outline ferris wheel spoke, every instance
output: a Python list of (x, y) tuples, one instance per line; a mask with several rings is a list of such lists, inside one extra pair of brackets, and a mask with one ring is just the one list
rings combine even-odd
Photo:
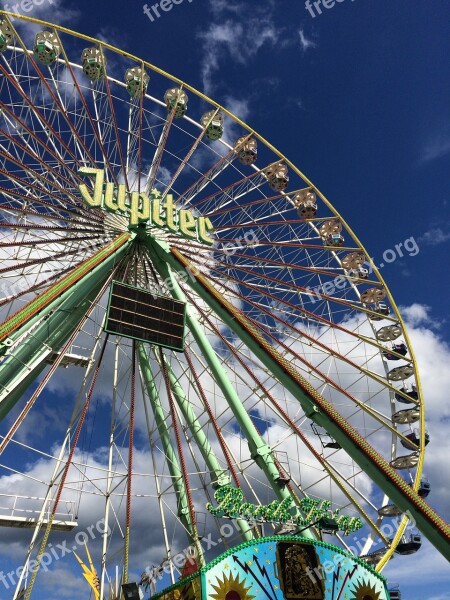
[(263, 170), (260, 170), (253, 173), (236, 182), (218, 190), (211, 195), (193, 202), (191, 198), (189, 207), (198, 209), (202, 204), (202, 210), (206, 215), (218, 208), (225, 208), (230, 202), (235, 202), (249, 193), (258, 189), (268, 181)]
[[(44, 258), (29, 260), (25, 260), (22, 262), (11, 265), (0, 269), (0, 274), (18, 270), (22, 271), (26, 268), (35, 265), (46, 263), (50, 260), (47, 256)], [(64, 264), (64, 259), (70, 256), (77, 255), (79, 254), (79, 248), (72, 250), (67, 250), (63, 252), (56, 253), (51, 256), (51, 260), (60, 262)], [(104, 241), (91, 244), (91, 248), (94, 250), (105, 246)]]
[[(319, 380), (330, 385), (347, 398), (360, 409), (365, 412), (384, 427), (400, 438), (408, 441), (406, 437), (399, 432), (392, 424), (391, 417), (383, 414), (359, 400), (336, 382), (331, 379), (315, 365), (307, 361), (291, 348), (281, 341), (277, 339), (274, 335), (262, 327), (257, 321), (253, 321), (253, 325), (259, 328), (264, 335), (276, 342), (279, 348), (281, 347), (285, 352), (284, 357), (290, 354), (304, 365), (307, 372), (311, 374), (314, 372), (318, 376)], [(331, 347), (322, 346), (321, 350), (325, 350), (328, 356), (333, 355), (339, 359), (345, 361), (344, 357)], [(312, 340), (311, 336), (309, 336), (291, 325), (290, 327), (302, 336)], [(352, 366), (355, 370), (360, 370), (360, 366), (347, 359), (346, 362)], [(190, 296), (191, 303), (201, 312), (200, 308)], [(287, 322), (274, 316), (274, 318), (286, 325)], [(215, 332), (223, 339), (219, 332)], [(208, 318), (204, 315), (204, 319)]]
[[(27, 50), (26, 46), (21, 38), (13, 28), (15, 35), (19, 42), (19, 44), (38, 77), (43, 89), (51, 98), (58, 111), (58, 114), (64, 119), (76, 141), (76, 146), (82, 150), (84, 154), (83, 159), (85, 157), (93, 163), (93, 158), (88, 149), (83, 139), (79, 134), (77, 130), (68, 116), (57, 94), (52, 89), (49, 83), (43, 74), (38, 64), (31, 54)], [(61, 48), (63, 51), (63, 47), (61, 44)], [(93, 126), (93, 130), (95, 133), (95, 129)], [(71, 68), (69, 64), (69, 69)]]
[[(112, 125), (114, 129), (115, 138), (115, 142), (119, 156), (120, 171), (123, 175), (124, 181), (128, 190), (130, 186), (128, 179), (128, 171), (124, 156), (117, 118), (109, 82), (107, 76), (105, 79), (105, 87), (107, 94), (110, 113)], [(142, 102), (142, 97), (139, 101)]]
[[(258, 280), (267, 281), (278, 286), (278, 291), (283, 290), (299, 293), (309, 296), (314, 296), (328, 302), (332, 302), (342, 306), (346, 306), (351, 310), (371, 314), (374, 312), (364, 306), (359, 306), (342, 298), (335, 296), (331, 296), (314, 290), (314, 292), (310, 289), (287, 281), (281, 280), (264, 273), (256, 273), (252, 270), (241, 266), (237, 264), (233, 264), (233, 269), (245, 273), (250, 276), (255, 276)], [(240, 284), (251, 289), (255, 289), (254, 284), (242, 279), (234, 278), (228, 273), (228, 278), (238, 280)], [(223, 275), (220, 270), (210, 266), (210, 271), (215, 271), (220, 279)], [(195, 264), (201, 264), (197, 257), (190, 256), (190, 260)], [(276, 295), (267, 292), (268, 297), (272, 296), (275, 301), (278, 299)], [(258, 288), (258, 293), (262, 290)], [(373, 342), (378, 346), (378, 342)], [(267, 284), (263, 286), (268, 287)], [(299, 306), (301, 312), (302, 310)], [(395, 319), (390, 320), (395, 321)]]
[[(54, 192), (49, 192), (46, 187), (40, 187), (43, 185), (55, 190), (63, 192), (63, 188), (59, 185), (54, 184), (41, 174), (22, 163), (10, 154), (0, 150), (0, 154), (6, 161), (11, 163), (20, 169), (23, 168), (27, 175), (31, 180), (26, 180), (21, 178), (10, 169), (0, 169), (6, 178), (11, 180), (19, 184), (22, 190), (27, 191), (31, 187), (35, 189), (39, 192), (45, 195), (50, 194), (55, 198), (59, 199)], [(56, 206), (51, 208), (63, 210), (62, 207)], [(76, 198), (74, 195), (69, 193), (68, 195)], [(74, 202), (72, 206), (77, 206)], [(49, 168), (46, 165), (46, 170)], [(48, 206), (52, 206), (49, 203)]]
[[(37, 217), (42, 220), (43, 214), (36, 210), (29, 209), (22, 206), (13, 206), (5, 204), (2, 204), (2, 210), (7, 214), (15, 215), (18, 214), (18, 217)], [(64, 222), (68, 223), (73, 226), (80, 225), (84, 226), (88, 225), (92, 225), (92, 221), (86, 221), (78, 220), (58, 214), (53, 214), (53, 211), (46, 214), (46, 220), (51, 224), (53, 220), (57, 223)], [(30, 207), (31, 202), (26, 204)], [(44, 203), (36, 202), (39, 204), (44, 205)], [(29, 223), (32, 223), (31, 219)], [(99, 228), (97, 231), (101, 231)], [(33, 198), (32, 202), (34, 202)]]
[[(53, 148), (53, 152), (58, 156), (61, 163), (64, 163), (66, 159), (60, 152), (61, 147), (69, 155), (74, 163), (81, 167), (82, 164), (66, 143), (62, 139), (51, 124), (38, 109), (22, 87), (17, 79), (13, 74), (11, 67), (9, 72), (0, 64), (0, 71), (14, 90), (19, 93), (24, 108), (29, 112), (28, 118), (33, 124), (33, 116), (37, 121), (39, 128), (35, 132), (36, 137), (38, 132), (46, 137), (48, 141), (47, 146)], [(17, 118), (8, 105), (2, 103), (2, 108), (15, 118)], [(19, 124), (24, 121), (19, 119)], [(9, 66), (9, 63), (5, 63)]]
[(155, 183), (159, 167), (160, 167), (163, 155), (175, 115), (175, 107), (168, 114), (163, 127), (152, 161), (149, 171), (145, 178), (144, 188), (147, 194), (149, 194), (153, 188)]
[[(58, 172), (69, 184), (73, 181), (82, 181), (81, 177), (73, 169), (62, 157), (60, 153), (54, 149), (46, 142), (42, 139), (29, 127), (27, 123), (15, 114), (5, 103), (0, 102), (2, 110), (9, 128), (14, 130), (14, 134), (22, 139), (23, 144), (29, 153), (39, 160), (39, 150), (43, 149), (46, 154), (50, 155), (58, 166)], [(8, 133), (2, 128), (2, 134), (14, 143), (18, 142), (14, 139), (12, 135)], [(67, 171), (67, 176), (62, 175)], [(83, 207), (79, 206), (80, 210)]]
[[(112, 116), (107, 111), (107, 106), (106, 95), (103, 86), (103, 82), (98, 83), (91, 83), (91, 95), (94, 114), (91, 117), (88, 101), (85, 105), (86, 111), (89, 111), (88, 118), (94, 130), (94, 138), (92, 142), (92, 146), (94, 153), (97, 146), (99, 148), (104, 169), (107, 174), (107, 178), (110, 177), (114, 182), (118, 186), (118, 180), (116, 175), (115, 160), (117, 150), (109, 151), (110, 144), (109, 142), (113, 125), (111, 121)], [(96, 154), (97, 163), (98, 159)]]
[(189, 163), (189, 161), (194, 154), (197, 149), (204, 138), (206, 132), (208, 127), (213, 120), (216, 115), (218, 114), (219, 110), (217, 109), (211, 116), (208, 122), (206, 122), (202, 129), (200, 133), (193, 143), (188, 152), (183, 158), (180, 163), (170, 180), (167, 184), (162, 194), (163, 199), (172, 189), (174, 185), (178, 178)]
[[(351, 494), (343, 483), (349, 484), (352, 489), (359, 494), (359, 492), (356, 487), (352, 485), (348, 478), (342, 477), (342, 475), (320, 455), (302, 432), (293, 422), (281, 406), (269, 391), (256, 376), (253, 370), (248, 367), (246, 362), (240, 357), (233, 344), (227, 341), (217, 328), (212, 323), (208, 318), (204, 316), (210, 327), (218, 336), (227, 347), (229, 351), (233, 354), (247, 374), (252, 378), (261, 390), (264, 395), (274, 407), (276, 415), (281, 415), (282, 419), (286, 422), (294, 433), (300, 437), (302, 441), (308, 449), (322, 465), (326, 470), (329, 475), (347, 497), (351, 503), (371, 527), (376, 534), (385, 539), (377, 524), (372, 520)], [(367, 503), (369, 507), (376, 508), (365, 496), (360, 497)], [(190, 298), (196, 309), (200, 311), (199, 306)], [(297, 486), (302, 493), (303, 491), (301, 486)]]
[[(102, 155), (103, 162), (108, 171), (109, 175), (117, 186), (119, 182), (115, 170), (112, 166), (102, 140), (100, 128), (100, 120), (96, 114), (96, 118), (94, 118), (89, 107), (89, 104), (82, 90), (72, 64), (69, 60), (63, 43), (57, 31), (55, 31), (61, 49), (61, 53), (63, 57), (65, 67), (69, 72), (80, 101), (84, 111), (83, 116), (89, 123), (93, 135)], [(93, 167), (97, 164), (96, 160), (86, 147), (85, 143), (72, 124), (68, 123), (71, 129), (74, 133), (77, 144), (83, 152), (83, 163), (89, 162)], [(95, 111), (97, 111), (97, 106), (94, 89), (91, 88), (94, 100), (93, 101)], [(117, 125), (114, 112), (112, 116), (115, 125)], [(100, 52), (103, 53), (102, 47), (100, 43)], [(117, 145), (121, 148), (120, 144)]]
[[(289, 321), (283, 318), (269, 310), (270, 302), (265, 305), (260, 302), (253, 302), (250, 297), (238, 293), (222, 283), (223, 288), (234, 294), (237, 294), (240, 299), (250, 304), (256, 308), (262, 313), (283, 325), (283, 333), (287, 336), (289, 330), (309, 340), (312, 345), (325, 351), (327, 356), (333, 355), (346, 362), (352, 367), (384, 384), (385, 382), (378, 373), (372, 372), (361, 365), (357, 364), (345, 355), (335, 350), (331, 347), (321, 342), (319, 337), (315, 337), (307, 334), (305, 330), (301, 330), (296, 327)], [(277, 309), (279, 312), (283, 305), (290, 310), (293, 306), (289, 303), (281, 299), (277, 301)], [(379, 349), (384, 348), (375, 341), (371, 340), (374, 346)], [(398, 357), (408, 361), (408, 358), (403, 355), (397, 354)], [(258, 301), (259, 295), (263, 294), (262, 290), (258, 287)], [(290, 336), (297, 340), (296, 336)], [(255, 287), (248, 285), (253, 289)], [(239, 280), (235, 279), (236, 283)], [(394, 389), (391, 385), (391, 389)]]
[[(220, 157), (213, 166), (205, 172), (202, 176), (175, 199), (175, 204), (181, 208), (184, 208), (190, 204), (193, 199), (211, 183), (224, 171), (233, 163), (236, 156), (235, 150), (231, 150), (225, 155)], [(220, 193), (220, 190), (216, 193)]]
[[(9, 189), (3, 186), (0, 186), (0, 190), (3, 194), (5, 198), (7, 198), (12, 202), (22, 202), (22, 206), (31, 206), (35, 204), (49, 208), (56, 217), (55, 218), (59, 219), (63, 217), (65, 221), (69, 218), (62, 216), (66, 214), (73, 215), (77, 217), (86, 218), (88, 215), (80, 211), (62, 206), (61, 199), (57, 196), (46, 191), (44, 196), (53, 198), (59, 203), (56, 205), (51, 203), (41, 198), (37, 197), (37, 195), (30, 196), (28, 187), (29, 183), (25, 182), (21, 191)], [(101, 219), (98, 219), (89, 215), (89, 222), (92, 223), (101, 225), (102, 223)], [(19, 178), (17, 177), (13, 179), (8, 176), (11, 181), (18, 182)], [(4, 169), (0, 169), (0, 173), (4, 173)], [(36, 185), (32, 189), (38, 189)], [(43, 217), (44, 213), (38, 213)]]
[(98, 239), (102, 236), (99, 235), (97, 236), (64, 237), (47, 238), (47, 239), (26, 238), (21, 240), (16, 240), (12, 242), (0, 242), (0, 247), (8, 247), (25, 246), (54, 245), (59, 245), (66, 244), (70, 242), (78, 242), (76, 243)]
[[(284, 192), (267, 197), (263, 196), (264, 197), (254, 200), (250, 200), (247, 202), (241, 202), (238, 204), (231, 206), (222, 206), (212, 211), (208, 212), (208, 217), (217, 217), (223, 215), (229, 216), (231, 213), (236, 212), (238, 218), (242, 213), (248, 216), (247, 210), (256, 208), (257, 209), (265, 209), (269, 204), (272, 208), (276, 207), (275, 201), (281, 200), (286, 201), (290, 201), (290, 196), (303, 192), (310, 188), (299, 188), (297, 191), (289, 192), (289, 196)], [(301, 220), (297, 221), (302, 224), (311, 222), (309, 218), (307, 222)], [(292, 211), (292, 205), (290, 209)]]
[[(297, 262), (287, 262), (278, 257), (272, 258), (242, 253), (233, 248), (225, 250), (219, 246), (213, 249), (219, 255), (224, 255), (224, 263), (228, 254), (232, 254), (234, 260), (240, 259), (244, 259), (249, 261), (247, 268), (254, 266), (255, 268), (270, 267), (278, 271), (304, 271), (308, 273), (330, 277), (336, 279), (336, 271), (339, 271), (339, 277), (346, 281), (352, 281), (352, 277), (345, 274), (345, 270), (341, 267), (335, 267), (333, 272), (328, 265), (326, 267), (314, 266), (312, 260), (310, 265), (306, 266)], [(204, 246), (183, 240), (173, 240), (175, 246), (186, 251), (192, 251), (208, 253)], [(242, 238), (236, 238), (232, 239), (221, 239), (221, 243), (231, 243), (235, 242), (238, 249), (242, 246)], [(363, 280), (368, 284), (380, 287), (383, 285), (379, 280)], [(253, 242), (248, 245), (253, 246)], [(254, 245), (257, 246), (257, 241)]]

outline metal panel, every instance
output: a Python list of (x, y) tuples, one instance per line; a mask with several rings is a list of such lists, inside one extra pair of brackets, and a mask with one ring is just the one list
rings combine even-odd
[(164, 296), (156, 295), (149, 291), (119, 282), (113, 281), (109, 299), (107, 320), (105, 328), (107, 332), (169, 348), (180, 351), (184, 350), (185, 315), (186, 307), (185, 303)]

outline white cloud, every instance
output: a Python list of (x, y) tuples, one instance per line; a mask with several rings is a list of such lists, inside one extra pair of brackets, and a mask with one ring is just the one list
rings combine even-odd
[(250, 110), (249, 101), (245, 99), (239, 99), (234, 97), (228, 96), (225, 100), (227, 109), (231, 112), (236, 116), (242, 120), (245, 121), (249, 114), (250, 114)]
[(211, 0), (210, 4), (210, 8), (215, 17), (227, 12), (237, 14), (242, 10), (242, 6), (237, 2), (233, 2), (233, 0)]
[(419, 238), (419, 242), (434, 246), (443, 243), (447, 242), (450, 238), (450, 231), (445, 230), (441, 227), (437, 226), (431, 228), (427, 231)]
[(86, 586), (85, 591), (87, 592), (89, 588), (87, 586), (80, 577), (75, 575), (66, 567), (58, 567), (42, 575), (42, 586), (47, 592), (53, 594), (56, 590), (57, 592), (56, 596), (70, 599), (78, 597), (80, 594), (80, 589), (81, 585)]
[[(426, 470), (432, 485), (430, 504), (437, 507), (445, 516), (450, 514), (447, 498), (447, 491), (450, 486), (450, 474), (446, 468), (447, 457), (450, 453), (450, 441), (447, 434), (449, 417), (447, 391), (450, 387), (450, 374), (446, 374), (446, 367), (450, 360), (450, 350), (435, 330), (429, 327), (433, 323), (430, 307), (415, 304), (403, 310), (421, 371), (431, 442), (427, 449)], [(291, 470), (304, 486), (315, 483), (314, 493), (327, 498), (331, 492), (321, 466), (313, 457), (306, 455), (302, 446), (280, 422), (270, 421), (270, 410), (265, 414), (261, 403), (261, 416), (267, 421), (267, 430), (264, 435), (271, 444), (283, 440), (277, 449), (289, 453)], [(443, 559), (428, 544), (422, 549), (415, 557), (397, 557), (393, 563), (393, 580), (411, 581), (411, 572), (415, 573), (423, 579), (425, 570), (423, 566), (411, 571), (411, 564), (431, 564), (426, 576), (430, 579), (445, 581), (446, 573)], [(220, 414), (219, 425), (225, 424), (223, 432), (233, 453), (241, 464), (250, 465), (248, 448), (245, 440), (233, 427), (233, 418), (221, 414), (226, 403), (207, 371), (201, 375), (205, 390), (216, 414)], [(137, 569), (164, 557), (164, 550), (160, 537), (154, 536), (154, 544), (148, 544), (148, 538), (143, 537), (133, 543), (132, 565)], [(152, 505), (150, 499), (137, 499), (133, 513), (133, 522), (136, 526), (136, 531), (157, 531), (159, 516), (157, 510), (148, 510)], [(104, 498), (92, 497), (86, 494), (83, 498), (83, 510), (80, 514), (80, 530), (100, 517)], [(42, 487), (12, 475), (0, 479), (0, 491), (10, 489), (14, 484), (15, 493), (42, 494)], [(25, 537), (21, 537), (21, 547), (14, 531), (5, 535), (0, 546), (0, 554), (11, 556), (11, 548), (14, 541), (14, 553), (18, 557), (25, 544)], [(106, 448), (100, 448), (84, 457), (89, 466), (89, 476), (95, 479), (96, 469), (105, 465)], [(29, 465), (29, 473), (38, 481), (48, 481), (51, 463), (42, 460)], [(142, 474), (148, 473), (151, 469), (148, 453), (143, 450), (135, 450), (135, 472)], [(259, 493), (267, 488), (259, 470), (253, 466), (245, 469), (246, 474)], [(135, 477), (134, 493), (152, 494), (148, 474)], [(249, 388), (231, 374), (234, 384), (248, 405), (253, 402), (251, 396), (247, 399)], [(357, 484), (366, 495), (372, 495), (373, 487), (368, 477), (363, 474), (358, 479)], [(341, 473), (351, 478), (351, 465), (344, 455), (339, 457)], [(187, 387), (186, 391), (196, 411), (200, 409), (201, 405), (191, 387)], [(146, 431), (142, 409), (138, 409), (136, 417), (141, 436)], [(290, 400), (284, 397), (284, 393), (277, 384), (272, 391), (276, 398), (286, 403)], [(195, 490), (195, 500), (198, 506), (204, 505), (204, 498), (199, 490)], [(182, 549), (181, 534), (174, 537), (174, 547)], [(311, 438), (310, 426), (306, 423), (299, 426)], [(196, 470), (188, 456), (188, 471)], [(342, 497), (333, 492), (335, 502), (343, 501)], [(220, 456), (220, 450), (217, 440), (212, 443)], [(320, 451), (319, 440), (313, 440), (314, 447)], [(262, 380), (266, 376), (262, 370), (257, 374)], [(200, 364), (195, 362), (198, 373), (202, 370)], [(122, 456), (126, 461), (127, 453), (123, 449)], [(97, 558), (99, 548), (93, 544)], [(432, 564), (438, 571), (433, 576)], [(343, 383), (347, 374), (343, 371), (342, 376)], [(207, 426), (207, 431), (212, 435), (211, 428)], [(293, 401), (289, 409), (294, 410)]]
[(313, 48), (316, 47), (316, 43), (306, 37), (306, 36), (303, 29), (300, 29), (298, 32), (302, 49), (305, 51), (309, 49), (309, 48)]
[(424, 146), (422, 150), (421, 159), (422, 163), (430, 162), (446, 155), (450, 152), (450, 125), (448, 122), (437, 132), (432, 136)]
[[(275, 27), (269, 18), (250, 18), (245, 24), (240, 22), (229, 19), (220, 23), (211, 23), (206, 31), (200, 32), (197, 36), (203, 41), (204, 57), (202, 68), (202, 75), (204, 90), (209, 95), (214, 88), (213, 76), (219, 69), (222, 61), (230, 57), (237, 63), (246, 64), (254, 57), (263, 46), (276, 44), (281, 34), (280, 30)], [(251, 43), (245, 33), (252, 30), (252, 38)]]
[[(59, 25), (69, 24), (73, 26), (78, 20), (81, 14), (79, 10), (75, 8), (69, 8), (64, 0), (44, 0), (41, 4), (33, 3), (30, 11), (21, 10), (20, 6), (13, 12), (52, 23), (56, 23)], [(17, 29), (19, 34), (27, 44), (32, 43), (37, 32), (42, 30), (42, 26), (29, 22), (14, 19), (13, 24)], [(21, 3), (11, 0), (8, 2), (2, 2), (2, 9), (12, 11), (11, 7)]]
[(430, 307), (419, 303), (415, 303), (407, 307), (401, 307), (401, 313), (403, 317), (410, 325), (414, 327), (422, 323), (426, 323), (429, 319)]

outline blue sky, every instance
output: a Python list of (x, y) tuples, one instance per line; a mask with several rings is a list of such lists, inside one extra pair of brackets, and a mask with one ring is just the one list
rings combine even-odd
[[(449, 189), (450, 145), (449, 0), (366, 0), (341, 0), (313, 17), (302, 0), (185, 0), (152, 21), (144, 13), (142, 1), (88, 0), (46, 0), (29, 12), (121, 47), (191, 84), (234, 112), (288, 157), (316, 184), (349, 223), (377, 264), (386, 263), (381, 271), (398, 305), (405, 307), (404, 314), (412, 330), (412, 339), (424, 377), (426, 402), (429, 393), (431, 445), (427, 465), (434, 492), (429, 501), (450, 521), (450, 508), (445, 487), (437, 478), (450, 479), (443, 446), (437, 440), (446, 440), (448, 405), (446, 365), (450, 324), (448, 317), (450, 229)], [(396, 558), (386, 571), (391, 581), (400, 582), (404, 600), (450, 600), (450, 571), (427, 544), (415, 557)], [(394, 247), (403, 243), (403, 257)]]

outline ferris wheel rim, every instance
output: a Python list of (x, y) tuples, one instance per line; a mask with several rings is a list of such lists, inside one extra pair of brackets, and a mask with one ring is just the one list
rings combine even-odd
[[(340, 214), (306, 176), (280, 152), (255, 131), (233, 114), (191, 86), (172, 76), (151, 64), (106, 43), (62, 27), (56, 26), (50, 23), (29, 17), (23, 17), (15, 15), (25, 20), (40, 25), (51, 27), (57, 30), (94, 43), (104, 47), (145, 66), (196, 94), (196, 95), (223, 112), (253, 135), (294, 170), (300, 178), (310, 186), (328, 207), (341, 221), (357, 243), (358, 249), (362, 250), (367, 258), (369, 256), (364, 247)], [(391, 304), (395, 311), (403, 330), (403, 334), (407, 339), (416, 378), (417, 385), (420, 392), (420, 379), (412, 348), (408, 338), (407, 330), (390, 292), (375, 266), (377, 277), (384, 286)], [(423, 466), (424, 448), (422, 449), (416, 475), (415, 487), (418, 487)], [(424, 422), (425, 424), (424, 406), (422, 402), (421, 407), (421, 432), (425, 431)], [(400, 527), (397, 531), (397, 536), (399, 540), (407, 524), (406, 517), (402, 532)], [(389, 559), (388, 552), (383, 559), (385, 564)], [(0, 11), (0, 14), (14, 15), (5, 11)], [(391, 554), (391, 556), (395, 549), (395, 544)], [(379, 569), (383, 566), (380, 562)]]

